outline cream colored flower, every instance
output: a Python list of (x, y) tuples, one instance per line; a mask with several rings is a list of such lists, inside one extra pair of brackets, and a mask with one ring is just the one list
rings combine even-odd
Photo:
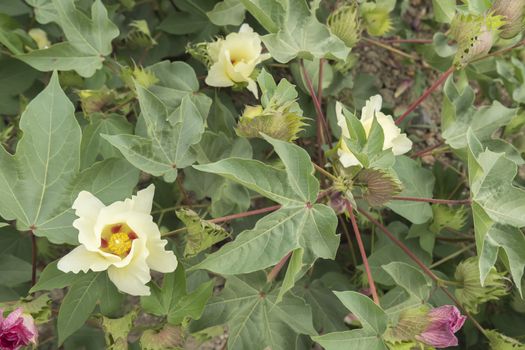
[(259, 35), (247, 24), (243, 24), (238, 33), (231, 33), (223, 39), (220, 39), (208, 45), (208, 54), (212, 63), (205, 81), (209, 86), (220, 87), (227, 87), (235, 85), (237, 83), (248, 83), (247, 87), (258, 99), (258, 92), (256, 84), (251, 76), (256, 66), (261, 62), (269, 58), (270, 54), (262, 54), (262, 47)]
[(161, 239), (160, 231), (150, 215), (155, 187), (151, 185), (147, 188), (140, 191), (134, 196), (123, 201), (118, 201), (106, 206), (91, 193), (84, 191), (80, 192), (73, 205), (78, 217), (72, 224), (79, 231), (78, 238), (80, 245), (60, 260), (58, 264), (58, 269), (64, 272), (95, 271), (107, 270), (109, 278), (120, 291), (133, 295), (150, 295), (150, 289), (146, 284), (151, 280), (150, 269), (165, 273), (174, 271), (177, 266), (177, 259), (172, 251), (164, 250), (167, 241)]
[[(386, 115), (380, 111), (382, 104), (382, 98), (379, 94), (370, 98), (362, 109), (361, 117), (360, 121), (368, 137), (375, 117), (382, 129), (384, 134), (383, 150), (391, 149), (394, 155), (401, 155), (408, 152), (412, 148), (412, 143), (405, 133), (401, 132), (390, 115)], [(351, 151), (343, 140), (341, 146), (338, 150), (338, 154), (341, 164), (346, 167), (362, 165)], [(342, 105), (337, 101), (336, 108), (337, 122), (342, 130), (342, 135), (346, 138), (350, 138), (347, 122), (342, 110)]]

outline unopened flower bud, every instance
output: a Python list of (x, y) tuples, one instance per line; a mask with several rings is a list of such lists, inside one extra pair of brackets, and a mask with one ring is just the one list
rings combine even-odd
[(389, 32), (393, 27), (391, 18), (388, 10), (376, 4), (372, 3), (364, 3), (361, 7), (361, 13), (363, 20), (363, 24), (367, 31), (369, 35), (374, 36), (381, 36)]
[(352, 48), (359, 41), (362, 29), (361, 28), (361, 24), (359, 18), (359, 12), (356, 4), (352, 4), (350, 5), (343, 5), (330, 14), (327, 20), (328, 28), (329, 26), (331, 32), (344, 42), (347, 47)]
[(451, 25), (450, 34), (458, 43), (458, 50), (454, 59), (454, 64), (461, 68), (465, 66), (472, 61), (487, 54), (494, 44), (494, 36), (505, 22), (502, 16), (496, 15), (492, 14), (481, 15), (477, 16), (473, 15), (469, 15), (457, 14), (454, 18)]
[(392, 197), (398, 194), (402, 191), (402, 186), (398, 179), (386, 171), (378, 169), (363, 169), (359, 174), (357, 178), (359, 183), (363, 185), (362, 196), (370, 205), (376, 207), (381, 206), (390, 201)]
[(524, 28), (525, 0), (495, 0), (492, 9), (496, 15), (499, 15), (503, 17), (506, 23), (501, 27), (500, 37), (506, 39), (510, 39), (514, 37), (520, 33)]
[(508, 294), (507, 286), (505, 282), (505, 278), (503, 273), (498, 273), (496, 269), (492, 268), (484, 282), (484, 286), (481, 285), (480, 274), (478, 263), (479, 261), (478, 257), (470, 257), (459, 264), (456, 269), (455, 275), (455, 279), (463, 285), (455, 290), (455, 295), (468, 312), (476, 313), (480, 311), (478, 306), (491, 300), (496, 300)]
[(136, 20), (131, 22), (129, 26), (132, 28), (129, 32), (126, 38), (127, 43), (132, 48), (150, 48), (158, 44), (157, 43), (156, 40), (152, 37), (149, 29), (148, 24), (145, 20)]
[(89, 114), (101, 111), (105, 106), (113, 101), (115, 97), (113, 91), (106, 89), (100, 90), (81, 90), (77, 92), (80, 98), (82, 108), (85, 114)]
[(47, 33), (43, 30), (39, 28), (34, 28), (28, 31), (28, 35), (34, 40), (37, 45), (38, 49), (46, 49), (50, 47), (51, 45), (50, 41), (48, 40)]
[(17, 350), (32, 343), (36, 345), (38, 337), (38, 331), (35, 325), (34, 319), (29, 314), (24, 314), (22, 308), (18, 308), (10, 313), (5, 319), (3, 316), (3, 310), (0, 308), (0, 349), (7, 350)]
[(304, 118), (300, 113), (300, 109), (296, 108), (296, 102), (292, 101), (281, 106), (271, 106), (264, 109), (260, 106), (247, 106), (243, 114), (240, 118), (235, 132), (240, 136), (250, 138), (261, 137), (261, 133), (265, 134), (274, 138), (286, 141), (292, 141), (297, 139), (298, 135), (306, 124), (303, 122)]
[(389, 343), (404, 342), (416, 342), (437, 348), (442, 348), (458, 345), (458, 340), (455, 335), (462, 327), (466, 319), (454, 305), (445, 305), (432, 309), (427, 306), (406, 310), (401, 313), (396, 325), (388, 329), (385, 338)]

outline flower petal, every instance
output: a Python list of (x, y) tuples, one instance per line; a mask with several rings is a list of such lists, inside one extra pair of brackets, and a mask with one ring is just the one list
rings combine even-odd
[(101, 210), (105, 208), (104, 204), (100, 200), (90, 193), (86, 191), (81, 191), (78, 195), (72, 207), (79, 218), (73, 222), (73, 226), (79, 231), (78, 235), (78, 239), (81, 244), (85, 245), (88, 250), (97, 251), (100, 245), (100, 232), (97, 234), (95, 227), (98, 216)]
[(338, 149), (338, 153), (339, 159), (343, 167), (347, 168), (351, 166), (354, 166), (361, 165), (360, 161), (356, 158), (354, 154), (350, 152), (346, 152), (342, 149)]
[(142, 254), (146, 249), (144, 248), (137, 252), (129, 264), (120, 268), (112, 265), (108, 270), (108, 277), (115, 285), (119, 290), (128, 294), (137, 296), (150, 295), (150, 288), (146, 285), (151, 279), (150, 270), (146, 262), (146, 257)]
[(363, 122), (371, 120), (375, 116), (376, 112), (380, 111), (382, 104), (382, 99), (381, 95), (376, 95), (371, 97), (367, 100), (365, 105), (362, 109), (361, 118), (361, 122)]
[(81, 191), (78, 195), (73, 204), (71, 208), (75, 209), (75, 214), (79, 217), (84, 218), (88, 220), (95, 221), (98, 215), (100, 210), (105, 206), (99, 199), (89, 192), (85, 191)]
[(132, 211), (141, 212), (146, 214), (150, 214), (152, 209), (153, 201), (155, 190), (155, 186), (152, 184), (145, 189), (138, 191), (136, 195), (135, 195), (130, 199), (126, 199), (125, 202), (130, 204)]
[(121, 259), (116, 256), (113, 258), (103, 256), (97, 252), (89, 251), (82, 245), (78, 246), (69, 253), (59, 260), (57, 267), (60, 270), (67, 273), (68, 272), (78, 273), (79, 271), (88, 272), (88, 270), (99, 271), (105, 270), (114, 262)]
[(350, 138), (350, 135), (346, 118), (343, 113), (343, 105), (338, 101), (337, 100), (335, 108), (337, 119), (337, 123), (340, 128), (341, 128), (342, 134), (345, 138)]
[(257, 86), (254, 80), (249, 78), (247, 88), (253, 94), (256, 99), (258, 99), (258, 91)]
[(228, 87), (234, 85), (233, 81), (227, 76), (224, 66), (221, 62), (219, 57), (219, 61), (213, 64), (210, 68), (207, 76), (205, 82), (208, 86), (219, 87)]
[(149, 254), (146, 261), (148, 265), (151, 269), (164, 273), (173, 272), (177, 268), (178, 262), (176, 257), (173, 251), (165, 250), (167, 242), (166, 240), (156, 239), (151, 239), (147, 241), (147, 247)]

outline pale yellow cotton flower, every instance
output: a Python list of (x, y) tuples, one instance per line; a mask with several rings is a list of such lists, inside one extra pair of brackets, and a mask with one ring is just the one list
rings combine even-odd
[(256, 84), (252, 76), (253, 71), (259, 63), (269, 58), (270, 54), (262, 54), (262, 49), (261, 40), (258, 34), (247, 24), (243, 24), (238, 33), (231, 33), (224, 38), (208, 44), (207, 52), (212, 63), (205, 81), (207, 85), (217, 87), (229, 87), (241, 83), (247, 83), (247, 87), (258, 99), (258, 92)]
[(165, 273), (173, 272), (177, 266), (177, 259), (173, 252), (165, 250), (166, 240), (162, 240), (158, 226), (154, 222), (150, 215), (155, 187), (151, 185), (147, 188), (140, 191), (134, 196), (123, 201), (118, 201), (106, 206), (97, 198), (87, 191), (80, 192), (73, 205), (77, 218), (72, 225), (79, 231), (78, 238), (80, 245), (58, 261), (58, 269), (64, 272), (108, 271), (108, 277), (120, 291), (133, 295), (150, 295), (150, 289), (146, 284), (151, 280), (150, 269)]
[[(401, 155), (406, 153), (412, 148), (412, 143), (405, 133), (401, 133), (400, 129), (395, 123), (391, 115), (386, 115), (380, 111), (382, 104), (382, 98), (379, 94), (370, 98), (362, 109), (360, 121), (365, 131), (367, 138), (372, 127), (374, 117), (382, 128), (384, 136), (383, 150), (391, 149), (394, 155)], [(356, 166), (357, 165), (362, 166), (360, 162), (351, 151), (343, 140), (338, 151), (339, 160), (344, 167)], [(342, 111), (342, 105), (337, 101), (336, 108), (336, 112), (338, 124), (341, 128), (342, 134), (345, 138), (349, 138), (350, 136), (346, 119)]]

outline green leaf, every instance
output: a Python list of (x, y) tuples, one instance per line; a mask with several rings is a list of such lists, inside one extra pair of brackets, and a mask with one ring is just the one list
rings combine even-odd
[(42, 6), (41, 13), (37, 13), (37, 19), (46, 23), (53, 21), (57, 23), (64, 32), (67, 42), (56, 44), (46, 49), (32, 51), (26, 54), (18, 55), (17, 57), (35, 68), (42, 71), (61, 70), (74, 70), (80, 75), (86, 77), (92, 76), (96, 70), (100, 69), (105, 56), (109, 55), (112, 51), (111, 41), (119, 35), (119, 29), (108, 17), (108, 13), (101, 0), (95, 0), (91, 8), (91, 18), (75, 7), (75, 0), (52, 0), (51, 4), (32, 0), (29, 5)]
[(82, 275), (71, 273), (65, 273), (57, 269), (58, 260), (47, 265), (44, 269), (40, 275), (36, 284), (31, 288), (30, 293), (45, 290), (50, 290), (62, 288), (66, 287), (70, 285), (75, 281)]
[[(210, 212), (213, 217), (221, 217), (233, 213), (246, 211), (250, 205), (251, 201), (249, 191), (244, 187), (234, 182), (217, 175), (209, 173), (204, 173), (191, 168), (184, 169), (185, 176), (185, 180), (184, 184), (186, 189), (194, 192), (198, 199), (211, 198), (211, 203)], [(206, 130), (199, 144), (193, 147), (197, 155), (197, 162), (200, 164), (205, 164), (230, 157), (252, 158), (252, 148), (249, 142), (244, 138), (231, 138), (222, 133), (214, 133)], [(216, 115), (210, 115), (210, 120), (216, 118)]]
[(78, 51), (70, 42), (64, 42), (53, 45), (46, 49), (30, 51), (30, 53), (20, 54), (15, 57), (27, 64), (40, 71), (46, 72), (54, 70), (66, 71), (75, 70), (81, 77), (91, 77), (97, 70), (101, 69), (104, 59), (95, 52), (84, 52)]
[(517, 173), (517, 166), (502, 153), (495, 153), (489, 150), (483, 151), (482, 145), (470, 129), (468, 135), (469, 148), (468, 163), (474, 223), (477, 250), (479, 257), (481, 283), (482, 285), (496, 261), (501, 247), (505, 252), (511, 274), (521, 295), (522, 287), (521, 282), (525, 266), (525, 238), (519, 228), (525, 226), (525, 220), (522, 214), (525, 209), (525, 190), (513, 186), (512, 182)]
[(187, 257), (194, 256), (203, 251), (209, 248), (215, 244), (229, 237), (229, 233), (220, 226), (201, 219), (197, 213), (190, 209), (181, 209), (176, 212), (177, 217), (182, 221), (187, 228), (187, 233), (185, 237), (186, 244), (184, 248), (184, 256)]
[[(403, 191), (398, 195), (405, 197), (428, 198), (432, 198), (435, 179), (431, 171), (422, 167), (418, 162), (405, 156), (397, 156), (393, 169), (396, 173), (403, 186)], [(389, 202), (386, 206), (410, 221), (415, 224), (423, 224), (432, 218), (432, 210), (430, 204), (426, 203), (409, 201), (396, 201)]]
[(187, 319), (198, 320), (201, 316), (208, 301), (213, 294), (214, 281), (210, 281), (202, 284), (194, 291), (181, 297), (177, 302), (176, 306), (169, 311), (167, 318), (168, 322), (172, 324), (180, 324)]
[(100, 300), (99, 308), (101, 313), (106, 316), (113, 316), (118, 313), (122, 308), (122, 304), (126, 297), (126, 295), (118, 291), (117, 287), (113, 283), (109, 278), (108, 274), (103, 274), (101, 283)]
[(77, 330), (82, 327), (94, 309), (100, 296), (101, 288), (102, 273), (89, 273), (76, 281), (71, 287), (61, 304), (58, 316), (57, 324), (58, 330), (58, 341), (59, 345)]
[(444, 23), (451, 23), (452, 20), (455, 14), (456, 8), (456, 0), (432, 0), (432, 6), (434, 11), (434, 15), (437, 22)]
[(276, 264), (283, 257), (290, 252), (300, 248), (303, 250), (301, 262), (295, 261), (287, 275), (286, 289), (291, 288), (291, 281), (297, 280), (302, 270), (312, 264), (317, 258), (334, 259), (340, 238), (334, 234), (337, 222), (334, 212), (325, 205), (315, 204), (319, 189), (319, 183), (313, 175), (313, 167), (306, 151), (295, 145), (265, 136), (266, 140), (271, 143), (284, 164), (286, 170), (281, 170), (258, 161), (230, 158), (212, 164), (193, 166), (199, 170), (220, 174), (282, 204), (283, 208), (259, 220), (253, 229), (241, 232), (234, 241), (226, 244), (218, 251), (207, 256), (205, 260), (192, 268), (200, 268), (223, 274), (236, 274), (253, 272)]
[(322, 336), (313, 337), (311, 338), (328, 350), (351, 349), (371, 349), (384, 350), (388, 349), (381, 338), (381, 335), (387, 330), (388, 318), (385, 312), (368, 297), (360, 293), (351, 291), (344, 292), (334, 292), (346, 307), (361, 321), (364, 328), (350, 331), (330, 333)]
[(133, 128), (132, 124), (128, 122), (124, 116), (116, 114), (104, 115), (105, 114), (94, 113), (89, 116), (90, 124), (83, 130), (83, 134), (81, 144), (81, 170), (91, 165), (96, 161), (98, 156), (100, 156), (105, 159), (120, 156), (119, 152), (105, 140), (101, 136), (101, 134), (113, 135), (122, 134), (128, 134), (132, 132)]
[(386, 330), (388, 322), (387, 314), (368, 297), (358, 292), (349, 291), (341, 292), (334, 291), (334, 294), (338, 297), (348, 310), (349, 310), (360, 320), (363, 325), (363, 328), (372, 330), (377, 335), (382, 335)]
[(202, 114), (198, 107), (189, 95), (185, 95), (182, 99), (179, 107), (175, 109), (173, 113), (169, 113), (167, 105), (151, 91), (137, 84), (136, 88), (142, 113), (147, 130), (147, 137), (134, 135), (101, 135), (114, 146), (118, 148), (127, 160), (136, 167), (155, 176), (163, 176), (165, 181), (172, 182), (177, 178), (177, 168), (184, 168), (195, 162), (196, 158), (195, 153), (191, 147), (199, 142), (203, 133), (207, 110)]
[(321, 345), (324, 349), (329, 350), (361, 349), (372, 350), (387, 350), (388, 348), (380, 337), (379, 339), (371, 330), (359, 329), (349, 331), (330, 333), (320, 336), (312, 337), (313, 340)]
[(164, 316), (169, 314), (171, 310), (175, 308), (180, 299), (186, 294), (186, 278), (184, 269), (180, 263), (174, 272), (164, 275), (162, 287), (160, 288), (154, 284), (151, 289), (152, 292), (150, 296), (145, 296), (141, 297), (141, 304), (145, 311), (160, 316)]
[(344, 318), (348, 313), (344, 306), (331, 290), (324, 285), (321, 280), (307, 281), (301, 280), (292, 291), (302, 298), (303, 298), (312, 309), (312, 314), (315, 315), (313, 320), (315, 328), (320, 332), (332, 332), (345, 330), (348, 328), (344, 323)]
[(0, 274), (2, 277), (0, 281), (0, 285), (9, 287), (13, 287), (25, 282), (30, 281), (31, 277), (32, 265), (29, 263), (21, 259), (9, 254), (5, 254), (0, 256)]
[(246, 8), (270, 34), (263, 36), (262, 40), (274, 59), (282, 63), (287, 63), (296, 57), (309, 59), (316, 58), (328, 58), (346, 60), (350, 51), (341, 40), (331, 33), (328, 28), (317, 20), (314, 9), (310, 8), (305, 0), (293, 0), (289, 1), (275, 0), (264, 1), (260, 0), (240, 0)]
[(312, 324), (312, 315), (310, 307), (300, 298), (290, 293), (284, 296), (282, 302), (277, 304), (276, 301), (278, 290), (276, 289), (269, 291), (265, 288), (266, 282), (266, 277), (264, 273), (258, 272), (253, 274), (240, 276), (228, 276), (225, 288), (220, 295), (214, 297), (209, 301), (201, 318), (192, 324), (193, 329), (202, 329), (227, 323), (229, 329), (228, 350), (242, 350), (246, 349), (261, 350), (269, 348), (273, 350), (281, 350), (304, 349), (297, 343), (301, 334), (316, 334)]
[(212, 10), (206, 13), (208, 17), (212, 23), (218, 26), (234, 25), (235, 26), (240, 25), (243, 23), (245, 16), (245, 9), (241, 1), (235, 0), (224, 0), (217, 3)]
[[(57, 75), (54, 74), (47, 88), (42, 91), (27, 107), (21, 118), (20, 125), (24, 135), (18, 144), (16, 156), (9, 155), (4, 149), (0, 149), (0, 194), (4, 200), (0, 204), (0, 215), (9, 220), (17, 220), (17, 228), (23, 231), (32, 230), (38, 235), (47, 235), (39, 226), (44, 226), (55, 217), (65, 199), (69, 195), (68, 187), (73, 181), (79, 166), (80, 129), (74, 115), (74, 108), (59, 86)], [(48, 237), (57, 243), (67, 241), (65, 237)]]
[(466, 86), (461, 89), (455, 84), (451, 77), (445, 84), (442, 114), (443, 123), (442, 127), (443, 131), (443, 136), (448, 144), (455, 149), (461, 149), (467, 147), (467, 132), (470, 127), (476, 136), (482, 142), (490, 141), (493, 133), (499, 128), (508, 124), (516, 114), (518, 109), (507, 108), (497, 101), (495, 101), (489, 106), (485, 106), (478, 109), (473, 107), (474, 97), (474, 91), (470, 86)]
[(418, 269), (402, 262), (392, 262), (387, 265), (383, 265), (382, 267), (394, 280), (398, 285), (402, 287), (410, 294), (420, 299), (423, 303), (427, 301), (430, 295), (432, 284), (431, 280)]

